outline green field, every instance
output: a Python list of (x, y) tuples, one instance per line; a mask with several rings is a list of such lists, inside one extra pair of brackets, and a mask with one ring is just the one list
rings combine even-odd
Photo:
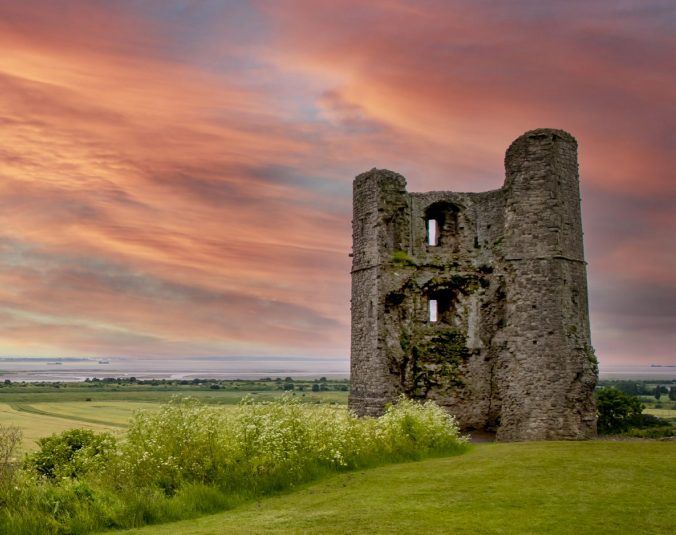
[[(111, 420), (107, 422), (104, 410), (98, 409), (96, 421), (105, 421), (105, 423), (95, 423), (81, 419), (74, 419), (68, 416), (70, 402), (56, 403), (47, 405), (49, 413), (43, 413), (33, 407), (41, 407), (41, 403), (32, 405), (21, 403), (0, 403), (0, 425), (17, 425), (23, 432), (23, 451), (35, 449), (36, 441), (40, 438), (76, 427), (91, 429), (97, 431), (113, 431), (120, 428)], [(126, 401), (118, 404), (129, 405)], [(95, 410), (92, 406), (91, 412), (93, 415)]]
[[(222, 390), (194, 387), (145, 387), (125, 385), (121, 387), (109, 386), (99, 389), (92, 385), (69, 384), (59, 389), (29, 385), (0, 389), (0, 425), (17, 425), (23, 432), (23, 452), (34, 449), (39, 438), (77, 427), (101, 431), (108, 431), (118, 434), (126, 428), (134, 412), (139, 409), (154, 410), (174, 397), (194, 397), (205, 403), (214, 404), (235, 405), (247, 394), (260, 401), (271, 400), (281, 395), (282, 390), (241, 391)], [(309, 403), (332, 403), (347, 404), (347, 392), (327, 391), (323, 392), (298, 392), (294, 394)]]
[[(0, 389), (0, 403), (24, 402), (24, 403), (80, 401), (78, 402), (99, 401), (165, 402), (174, 396), (185, 396), (194, 397), (205, 403), (214, 404), (236, 404), (246, 395), (250, 395), (256, 399), (262, 401), (270, 400), (282, 394), (282, 390), (254, 390), (250, 391), (216, 390), (201, 388), (166, 388), (162, 387), (148, 388), (136, 388), (129, 386), (125, 386), (118, 388), (97, 389), (93, 388), (74, 388), (52, 389), (33, 387), (21, 388), (17, 387)], [(310, 402), (319, 401), (326, 402), (347, 403), (347, 392), (331, 391), (324, 392), (296, 392), (295, 394)]]
[(676, 409), (665, 409), (647, 408), (642, 412), (649, 414), (662, 418), (669, 420), (676, 419)]
[(336, 476), (293, 492), (247, 504), (227, 512), (192, 520), (125, 531), (127, 535), (163, 535), (167, 533), (185, 535), (272, 533), (440, 533), (467, 534), (672, 534), (676, 521), (675, 499), (676, 443), (672, 441), (591, 441), (538, 443), (478, 444), (466, 455), (390, 466)]

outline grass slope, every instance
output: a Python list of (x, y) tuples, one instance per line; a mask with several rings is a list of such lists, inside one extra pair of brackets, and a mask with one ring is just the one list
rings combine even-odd
[(485, 534), (654, 534), (670, 533), (676, 524), (675, 498), (676, 442), (639, 441), (631, 442), (592, 441), (535, 443), (479, 444), (466, 455), (391, 466), (337, 476), (290, 493), (241, 506), (228, 512), (193, 520), (126, 531), (127, 535), (192, 535), (252, 533), (426, 533)]

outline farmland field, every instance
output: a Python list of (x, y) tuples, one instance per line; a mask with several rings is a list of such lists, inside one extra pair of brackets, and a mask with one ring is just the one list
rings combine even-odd
[[(181, 387), (163, 385), (155, 386), (119, 385), (107, 385), (103, 387), (79, 384), (66, 384), (58, 388), (51, 386), (28, 385), (0, 389), (0, 424), (18, 426), (23, 432), (23, 451), (30, 451), (36, 447), (36, 441), (42, 437), (76, 427), (119, 434), (125, 429), (134, 412), (139, 409), (154, 410), (174, 397), (194, 397), (207, 404), (233, 405), (239, 402), (244, 396), (249, 395), (259, 401), (271, 400), (282, 394), (281, 390), (266, 389), (254, 390), (211, 389), (197, 386)], [(320, 392), (299, 392), (295, 394), (310, 403), (333, 403), (346, 404), (348, 392), (327, 390)]]
[(33, 449), (37, 440), (42, 437), (76, 427), (80, 427), (90, 429), (97, 431), (105, 431), (113, 429), (114, 426), (88, 423), (81, 421), (76, 421), (71, 419), (39, 414), (19, 409), (16, 404), (0, 403), (0, 424), (17, 426), (23, 431), (23, 447), (24, 451)]
[(662, 418), (670, 420), (672, 419), (676, 419), (676, 409), (663, 409), (651, 408), (647, 408), (642, 412), (649, 414)]

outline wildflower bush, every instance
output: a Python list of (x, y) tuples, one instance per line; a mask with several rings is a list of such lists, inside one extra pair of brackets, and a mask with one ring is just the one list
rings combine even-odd
[(205, 405), (191, 399), (175, 400), (163, 406), (159, 412), (136, 412), (125, 437), (117, 442), (112, 436), (83, 430), (72, 430), (40, 441), (40, 449), (25, 460), (18, 485), (0, 490), (0, 533), (83, 533), (111, 527), (132, 527), (154, 522), (174, 520), (225, 509), (246, 499), (283, 489), (335, 472), (387, 463), (462, 452), (468, 447), (453, 418), (432, 402), (421, 403), (400, 398), (381, 418), (359, 418), (343, 408), (325, 405), (306, 405), (289, 396), (270, 403), (256, 403), (247, 398), (234, 410)]

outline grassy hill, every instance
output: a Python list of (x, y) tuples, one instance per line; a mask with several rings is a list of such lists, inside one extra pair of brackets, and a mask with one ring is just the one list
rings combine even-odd
[(272, 533), (434, 533), (473, 534), (662, 534), (672, 532), (676, 523), (676, 510), (673, 506), (676, 496), (676, 442), (640, 441), (592, 441), (535, 443), (478, 444), (466, 455), (390, 466), (340, 475), (286, 494), (257, 501), (223, 513), (192, 520), (127, 531), (126, 535), (186, 535)]

